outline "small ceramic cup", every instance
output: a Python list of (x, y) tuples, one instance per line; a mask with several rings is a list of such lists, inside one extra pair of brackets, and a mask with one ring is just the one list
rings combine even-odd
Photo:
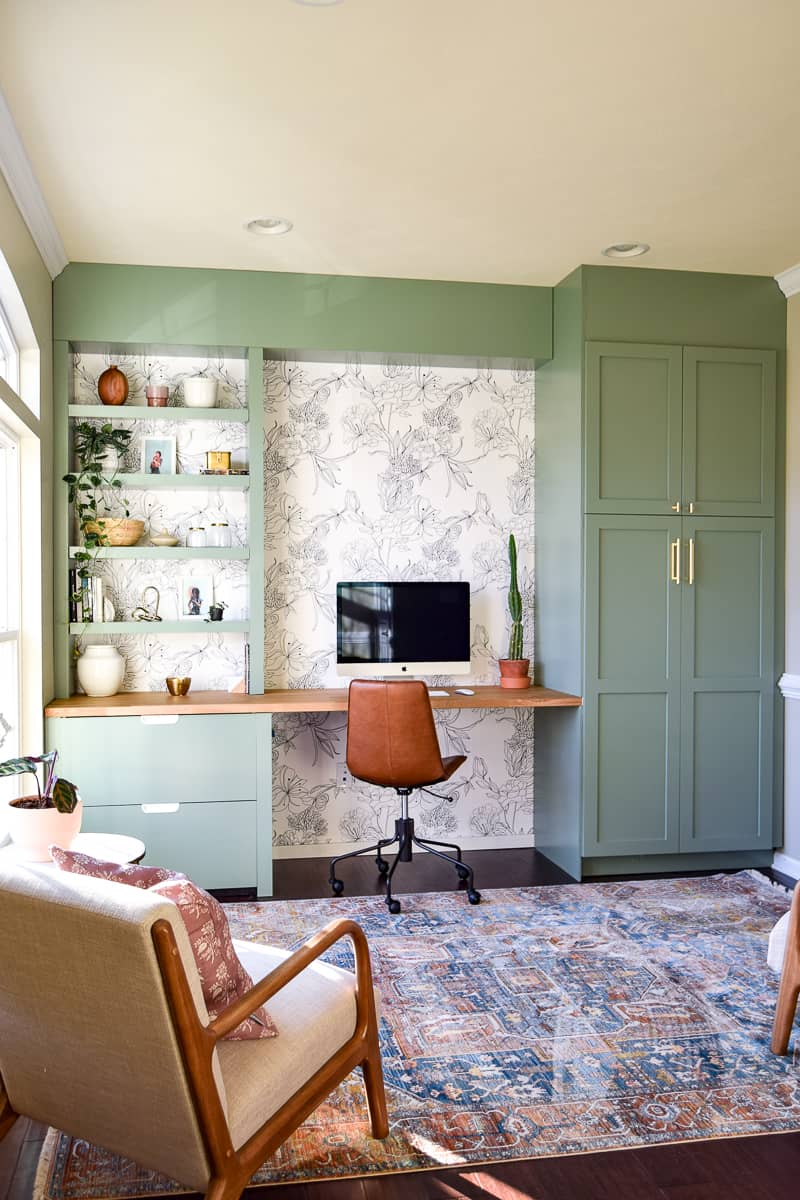
[(183, 696), (188, 693), (191, 683), (191, 677), (166, 677), (165, 682), (169, 693), (174, 696)]
[(150, 385), (146, 387), (146, 394), (147, 406), (154, 407), (166, 407), (169, 395), (169, 387), (165, 385)]

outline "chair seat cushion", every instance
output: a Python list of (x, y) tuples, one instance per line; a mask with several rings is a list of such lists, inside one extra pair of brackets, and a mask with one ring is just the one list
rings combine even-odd
[(782, 972), (790, 914), (788, 911), (779, 920), (770, 932), (767, 960), (769, 968), (777, 973)]
[[(356, 1022), (355, 975), (321, 961), (314, 961), (269, 1000), (269, 1008), (282, 1035), (278, 1039), (246, 1042), (219, 1042), (218, 1047), (219, 1062), (227, 1097), (229, 1125), (234, 1146), (238, 1148), (302, 1086), (354, 1034)], [(256, 983), (290, 956), (290, 952), (273, 947), (235, 940), (233, 944), (238, 957)]]
[[(209, 1016), (214, 1019), (231, 1003), (245, 994), (252, 986), (252, 981), (235, 953), (225, 912), (219, 902), (180, 873), (157, 867), (124, 866), (99, 860), (87, 855), (50, 846), (53, 861), (64, 871), (98, 878), (156, 892), (177, 906), (188, 935)], [(276, 1037), (278, 1031), (266, 1009), (262, 1006), (226, 1036), (233, 1041)]]

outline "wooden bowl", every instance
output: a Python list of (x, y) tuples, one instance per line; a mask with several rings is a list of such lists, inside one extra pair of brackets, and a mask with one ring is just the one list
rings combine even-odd
[(105, 518), (100, 521), (87, 523), (86, 532), (100, 534), (101, 543), (110, 546), (133, 546), (137, 544), (143, 533), (145, 524), (143, 520), (127, 518)]

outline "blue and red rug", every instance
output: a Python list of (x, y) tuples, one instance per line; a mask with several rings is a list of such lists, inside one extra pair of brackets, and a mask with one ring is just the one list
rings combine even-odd
[[(379, 897), (237, 904), (227, 907), (236, 936), (292, 948), (335, 915), (354, 917), (365, 928), (383, 1001), (382, 1047), (391, 1129), (385, 1142), (370, 1139), (360, 1079), (354, 1074), (253, 1178), (259, 1184), (359, 1176), (800, 1129), (800, 1066), (797, 1035), (790, 1056), (778, 1059), (768, 1048), (778, 979), (766, 967), (768, 932), (789, 905), (789, 896), (755, 874), (743, 872), (730, 876), (491, 890), (474, 909), (459, 892), (403, 896), (403, 913), (392, 918)], [(170, 1181), (85, 1142), (51, 1131), (45, 1144), (37, 1182), (37, 1200), (128, 1198), (182, 1190)], [(330, 957), (340, 965), (349, 965), (344, 946)]]

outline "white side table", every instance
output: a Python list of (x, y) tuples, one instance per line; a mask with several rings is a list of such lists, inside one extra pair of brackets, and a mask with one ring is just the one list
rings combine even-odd
[[(80, 833), (73, 841), (70, 849), (104, 861), (122, 864), (139, 863), (146, 853), (145, 844), (139, 839), (125, 835), (96, 833)], [(0, 859), (11, 857), (18, 858), (17, 848), (10, 842), (0, 848)], [(54, 867), (54, 863), (35, 863), (37, 867)]]

